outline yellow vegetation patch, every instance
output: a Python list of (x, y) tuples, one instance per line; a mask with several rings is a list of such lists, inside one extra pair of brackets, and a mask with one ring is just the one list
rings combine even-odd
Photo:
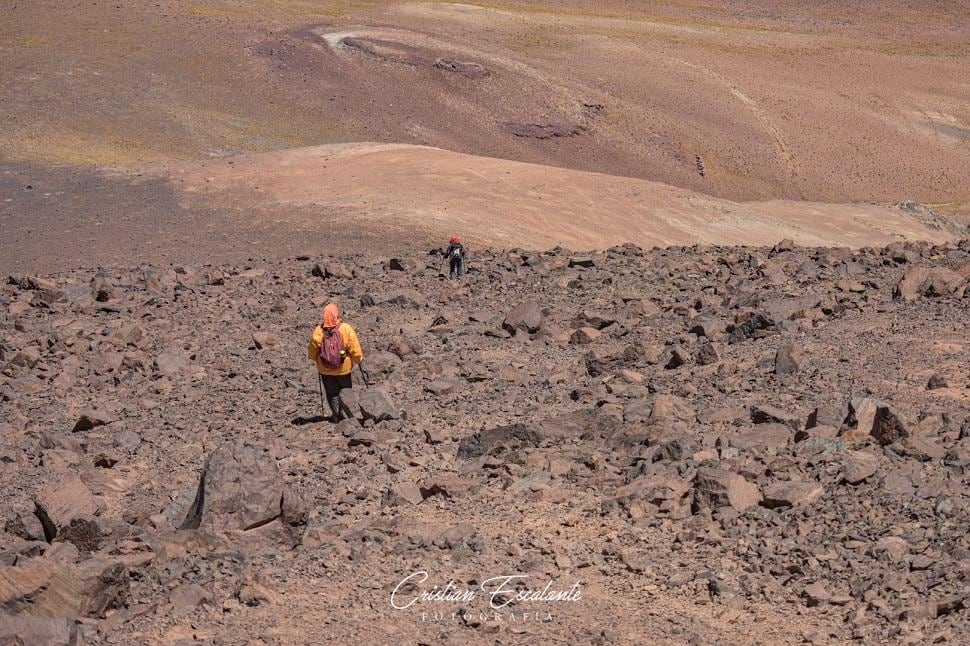
[(161, 154), (148, 143), (125, 138), (117, 134), (106, 135), (101, 137), (85, 133), (63, 130), (38, 133), (22, 132), (14, 133), (8, 140), (4, 157), (11, 159), (39, 162), (84, 165), (124, 165), (148, 161), (162, 161), (172, 157)]
[(27, 48), (35, 48), (42, 47), (51, 43), (53, 41), (48, 36), (33, 35), (29, 36), (24, 36), (12, 42), (16, 46)]
[(284, 13), (299, 16), (332, 17), (342, 16), (358, 10), (365, 9), (380, 3), (361, 1), (343, 1), (323, 2), (307, 0), (256, 0), (252, 4), (266, 9), (260, 10), (255, 8), (254, 12), (263, 15), (278, 15)]
[(236, 10), (213, 7), (201, 6), (196, 5), (189, 8), (189, 13), (200, 16), (213, 17), (239, 17), (249, 15), (245, 12)]

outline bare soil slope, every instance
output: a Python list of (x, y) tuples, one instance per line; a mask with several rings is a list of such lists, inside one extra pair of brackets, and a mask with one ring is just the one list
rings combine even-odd
[(857, 247), (907, 239), (941, 241), (954, 238), (960, 228), (902, 211), (873, 205), (844, 205), (786, 201), (735, 203), (661, 183), (460, 154), (433, 148), (382, 144), (354, 144), (299, 149), (206, 162), (140, 167), (126, 175), (166, 178), (190, 208), (234, 208), (246, 222), (246, 213), (286, 218), (288, 213), (311, 213), (291, 217), (286, 225), (298, 229), (313, 228), (319, 216), (312, 213), (312, 206), (338, 212), (348, 227), (382, 228), (389, 239), (406, 239), (413, 231), (433, 232), (439, 239), (457, 230), (483, 245), (546, 247), (560, 245), (576, 249), (601, 249), (628, 241), (647, 246), (689, 245), (695, 243), (769, 245), (788, 237), (802, 244)]
[(70, 7), (48, 0), (9, 6), (0, 25), (0, 119), (4, 124), (0, 160), (91, 165), (191, 159), (331, 143), (373, 141), (430, 145), (461, 152), (655, 180), (733, 199), (795, 198), (819, 201), (902, 200), (952, 204), (963, 210), (970, 195), (970, 114), (968, 4), (953, 0), (915, 9), (903, 1), (873, 3), (723, 2), (712, 3), (572, 2), (450, 3), (269, 0), (129, 3), (85, 3)]
[(350, 253), (364, 249), (395, 255), (422, 246), (440, 244), (456, 232), (473, 246), (599, 249), (626, 242), (649, 246), (708, 244), (770, 245), (784, 238), (811, 245), (864, 247), (904, 240), (947, 241), (966, 235), (966, 227), (919, 205), (832, 204), (785, 200), (739, 203), (655, 182), (462, 154), (434, 148), (397, 144), (342, 144), (238, 156), (207, 161), (145, 164), (125, 169), (40, 168), (35, 163), (0, 172), (0, 190), (9, 197), (0, 205), (0, 224), (7, 252), (0, 259), (0, 271), (38, 270), (100, 264), (237, 260), (250, 257), (314, 254), (319, 248)]

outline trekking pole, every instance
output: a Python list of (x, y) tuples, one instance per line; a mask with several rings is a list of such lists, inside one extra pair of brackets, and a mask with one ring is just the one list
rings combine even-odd
[(366, 385), (370, 385), (369, 375), (365, 372), (362, 366), (362, 364), (358, 363), (357, 365), (360, 370), (361, 373), (364, 380), (364, 384)]
[(323, 384), (322, 375), (318, 374), (318, 384), (320, 395), (322, 415), (323, 418), (326, 418), (326, 410), (323, 389)]

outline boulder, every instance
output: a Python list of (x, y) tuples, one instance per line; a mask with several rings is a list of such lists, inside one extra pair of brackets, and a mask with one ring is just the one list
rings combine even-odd
[(695, 356), (695, 362), (701, 366), (714, 364), (720, 361), (720, 356), (714, 343), (704, 343), (698, 350)]
[(840, 425), (843, 438), (850, 442), (863, 440), (871, 434), (875, 422), (876, 412), (880, 404), (877, 400), (870, 398), (854, 398), (849, 403), (846, 416)]
[(112, 443), (115, 448), (119, 448), (131, 450), (137, 449), (142, 443), (141, 435), (131, 430), (126, 430), (118, 433), (112, 438)]
[(657, 395), (654, 400), (649, 419), (649, 423), (659, 423), (677, 421), (688, 423), (693, 423), (696, 419), (696, 414), (684, 398), (673, 395)]
[(812, 428), (818, 426), (832, 427), (836, 429), (841, 429), (849, 413), (847, 405), (840, 407), (828, 405), (816, 407), (808, 417), (806, 424), (806, 428)]
[(330, 262), (318, 263), (311, 270), (311, 275), (322, 278), (349, 279), (353, 278), (353, 271), (339, 262), (329, 261)]
[(274, 336), (267, 332), (257, 331), (252, 334), (253, 342), (257, 350), (277, 346), (279, 345), (279, 340)]
[(420, 490), (423, 497), (427, 498), (438, 495), (448, 499), (454, 499), (466, 495), (478, 487), (477, 483), (471, 480), (464, 479), (459, 476), (450, 474), (444, 474), (435, 476), (424, 481), (420, 485)]
[(191, 365), (191, 361), (186, 357), (180, 354), (165, 352), (158, 355), (154, 361), (154, 369), (159, 373), (163, 375), (177, 375), (188, 369)]
[(811, 607), (827, 604), (832, 599), (832, 595), (828, 591), (822, 582), (815, 582), (805, 586), (802, 591), (802, 595), (805, 600), (807, 605)]
[(688, 495), (691, 489), (689, 482), (681, 479), (653, 475), (640, 477), (627, 484), (617, 488), (614, 495), (604, 500), (601, 506), (605, 511), (615, 506), (625, 511), (632, 518), (639, 518), (650, 510), (643, 508), (645, 504), (666, 512), (674, 511), (683, 507), (688, 501)]
[(947, 452), (944, 448), (933, 442), (925, 438), (917, 436), (908, 436), (900, 440), (894, 447), (902, 454), (916, 459), (922, 461), (941, 460), (946, 456)]
[(408, 481), (402, 481), (391, 486), (385, 494), (383, 502), (384, 506), (416, 505), (423, 501), (424, 497), (420, 489), (414, 482)]
[(581, 267), (582, 268), (591, 268), (595, 266), (595, 262), (593, 258), (589, 256), (574, 256), (569, 258), (568, 263), (569, 268)]
[(909, 432), (897, 415), (887, 406), (878, 406), (875, 413), (872, 428), (870, 433), (880, 444), (884, 446), (910, 436)]
[(675, 369), (685, 365), (690, 362), (690, 355), (684, 348), (678, 345), (671, 348), (668, 359), (665, 364), (665, 369)]
[(100, 511), (100, 505), (83, 481), (76, 474), (69, 474), (43, 486), (38, 491), (34, 500), (36, 509), (35, 513), (43, 526), (46, 539), (50, 542), (76, 518), (97, 515)]
[(396, 420), (402, 418), (402, 412), (396, 406), (387, 394), (383, 390), (376, 388), (367, 388), (359, 391), (357, 404), (361, 413), (362, 417), (366, 420), (370, 419), (379, 422), (389, 420)]
[(929, 379), (926, 386), (927, 390), (936, 390), (946, 388), (949, 386), (944, 376), (939, 373), (933, 373)]
[(48, 646), (76, 646), (82, 642), (79, 638), (75, 620), (67, 617), (56, 617), (0, 614), (0, 644), (15, 646), (41, 645)]
[(845, 482), (854, 485), (860, 484), (872, 476), (877, 472), (879, 465), (879, 461), (877, 456), (867, 451), (848, 451), (843, 458), (841, 470), (842, 477)]
[(419, 309), (427, 305), (427, 298), (420, 292), (415, 289), (408, 288), (376, 294), (366, 294), (360, 298), (360, 302), (363, 307), (390, 305), (397, 305), (410, 308)]
[(384, 375), (390, 374), (399, 368), (403, 362), (401, 358), (395, 353), (388, 351), (376, 351), (368, 354), (366, 361), (366, 369), (369, 374)]
[(691, 321), (687, 331), (700, 337), (704, 337), (712, 341), (718, 341), (723, 337), (726, 327), (726, 322), (722, 319), (709, 316), (701, 316)]
[(729, 442), (731, 446), (743, 451), (767, 454), (772, 454), (785, 447), (793, 440), (794, 434), (791, 428), (781, 424), (773, 423), (757, 424), (753, 429), (742, 432), (730, 438)]
[(0, 610), (13, 615), (24, 615), (54, 617), (101, 617), (107, 610), (122, 606), (128, 599), (129, 581), (127, 568), (118, 560), (104, 557), (96, 557), (74, 565), (46, 559), (35, 559), (22, 566), (0, 567)]
[(24, 510), (16, 513), (5, 523), (4, 529), (7, 533), (24, 539), (30, 541), (46, 541), (46, 536), (44, 527), (35, 513)]
[(203, 588), (197, 584), (191, 583), (183, 583), (168, 592), (168, 601), (171, 605), (172, 609), (176, 611), (183, 611), (190, 610), (207, 603), (211, 603), (211, 595)]
[(617, 323), (616, 317), (609, 313), (599, 310), (587, 308), (580, 311), (576, 318), (577, 322), (582, 326), (591, 327), (597, 330), (603, 330)]
[(776, 375), (783, 376), (794, 374), (799, 372), (804, 367), (804, 352), (798, 347), (793, 344), (784, 344), (778, 348), (776, 353), (774, 365), (774, 371)]
[(637, 362), (643, 355), (643, 350), (635, 345), (629, 345), (618, 351), (612, 351), (594, 348), (583, 354), (583, 361), (589, 376), (596, 377), (624, 369)]
[(13, 365), (24, 368), (32, 368), (41, 360), (41, 354), (39, 349), (33, 346), (28, 346), (14, 354), (10, 361)]
[(445, 377), (441, 377), (432, 381), (425, 385), (425, 391), (426, 391), (438, 397), (445, 396), (455, 391), (462, 383), (458, 380)]
[(539, 447), (540, 438), (537, 432), (527, 428), (522, 423), (509, 426), (502, 426), (478, 432), (465, 438), (460, 441), (457, 453), (458, 459), (467, 459), (500, 452), (506, 452), (523, 447)]
[(694, 508), (701, 510), (705, 509), (713, 511), (723, 507), (731, 507), (736, 511), (741, 512), (760, 503), (762, 496), (756, 485), (747, 481), (743, 476), (733, 472), (717, 468), (704, 467), (697, 470), (694, 482)]
[(233, 530), (247, 530), (257, 528), (280, 517), (284, 490), (283, 482), (275, 461), (264, 453), (242, 443), (229, 441), (224, 443), (215, 449), (206, 461), (196, 492), (195, 499), (180, 526), (181, 529), (205, 528), (218, 533)]
[(785, 425), (795, 431), (802, 429), (802, 421), (800, 417), (780, 408), (770, 404), (762, 404), (751, 407), (751, 420), (756, 424), (767, 424), (772, 423)]
[(663, 312), (656, 304), (649, 300), (645, 299), (638, 299), (630, 302), (627, 307), (627, 311), (632, 318), (652, 318), (659, 315)]
[(535, 300), (528, 300), (518, 305), (507, 314), (503, 322), (503, 328), (513, 334), (523, 332), (531, 334), (537, 332), (542, 325), (544, 318), (541, 308)]
[(965, 277), (954, 271), (944, 268), (930, 269), (926, 267), (913, 267), (906, 272), (897, 284), (893, 294), (894, 300), (911, 301), (921, 296), (935, 297), (948, 296), (957, 293), (965, 281)]
[(586, 345), (592, 343), (598, 339), (602, 334), (600, 331), (593, 327), (580, 327), (573, 332), (570, 336), (570, 343), (576, 345)]
[(824, 492), (824, 488), (821, 484), (814, 482), (798, 482), (791, 481), (773, 483), (763, 488), (763, 499), (760, 505), (772, 509), (786, 507), (791, 507), (808, 504), (818, 499)]

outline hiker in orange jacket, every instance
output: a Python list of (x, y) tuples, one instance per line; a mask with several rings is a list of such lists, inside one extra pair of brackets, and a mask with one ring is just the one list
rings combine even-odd
[(335, 423), (346, 417), (352, 416), (346, 405), (342, 403), (340, 396), (342, 390), (352, 388), (352, 370), (355, 363), (360, 364), (364, 357), (357, 335), (353, 327), (341, 320), (338, 306), (331, 302), (323, 310), (321, 324), (314, 329), (308, 345), (308, 356), (316, 365), (320, 381), (333, 415), (331, 419)]

